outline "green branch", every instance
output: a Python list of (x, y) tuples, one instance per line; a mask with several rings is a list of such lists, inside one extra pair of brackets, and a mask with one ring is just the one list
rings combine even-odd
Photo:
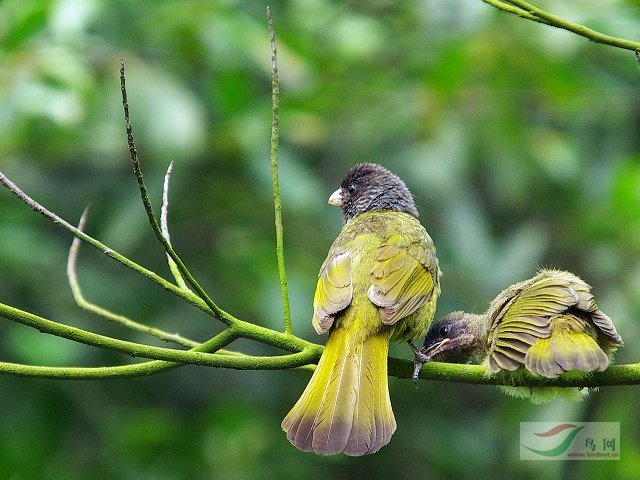
[(275, 215), (276, 249), (277, 263), (283, 308), (284, 328), (285, 333), (292, 334), (292, 327), (284, 255), (284, 248), (282, 218), (282, 209), (281, 204), (278, 165), (279, 133), (279, 81), (275, 35), (270, 7), (267, 5), (266, 10), (272, 57), (272, 122), (271, 145), (271, 164), (272, 186)]
[[(124, 366), (84, 368), (69, 367), (36, 367), (0, 362), (0, 373), (62, 379), (90, 379), (128, 377), (154, 374), (185, 364), (192, 364), (244, 370), (289, 369), (317, 362), (322, 350), (321, 345), (309, 344), (301, 352), (273, 357), (229, 356), (207, 352), (222, 348), (241, 336), (235, 328), (228, 328), (213, 339), (187, 351), (148, 346), (116, 339), (54, 322), (0, 303), (0, 316), (57, 336), (90, 345), (136, 356), (164, 360)], [(466, 365), (432, 362), (425, 365), (420, 374), (421, 379), (476, 384), (540, 387), (603, 386), (640, 384), (640, 364), (611, 366), (607, 371), (594, 373), (591, 377), (581, 380), (559, 378), (549, 379), (524, 373), (516, 379), (510, 380), (497, 376), (489, 377), (481, 365)], [(401, 378), (410, 378), (413, 367), (412, 361), (389, 358), (389, 374)]]
[[(294, 353), (277, 356), (268, 356), (262, 357), (245, 355), (235, 356), (201, 352), (193, 349), (188, 351), (151, 346), (113, 338), (49, 320), (28, 312), (0, 303), (0, 316), (49, 334), (88, 345), (126, 354), (132, 356), (166, 361), (183, 364), (191, 364), (236, 369), (286, 369), (308, 364), (315, 359), (320, 347), (313, 344)], [(247, 332), (240, 332), (233, 327), (229, 327), (230, 335), (236, 338), (246, 335)]]
[(566, 30), (589, 39), (594, 42), (637, 52), (640, 52), (640, 42), (633, 41), (611, 36), (594, 30), (580, 24), (575, 23), (546, 11), (523, 0), (481, 0), (484, 2), (498, 9), (508, 13), (517, 15), (523, 18)]
[[(183, 364), (155, 360), (137, 364), (106, 367), (57, 367), (35, 366), (4, 362), (0, 362), (0, 374), (9, 374), (41, 378), (72, 380), (106, 379), (115, 378), (126, 378), (152, 375), (176, 368)], [(193, 348), (192, 352), (202, 352), (219, 351), (238, 337), (232, 330), (227, 329), (206, 342)]]
[[(183, 364), (155, 360), (132, 365), (126, 365), (107, 367), (55, 367), (27, 365), (8, 362), (0, 362), (0, 375), (4, 374), (25, 377), (60, 380), (101, 380), (131, 378), (153, 375), (177, 368)], [(296, 368), (302, 370), (313, 370), (313, 367), (305, 366)]]
[[(603, 372), (596, 372), (585, 379), (578, 380), (562, 378), (551, 379), (533, 375), (525, 370), (515, 378), (508, 378), (500, 375), (488, 376), (485, 368), (481, 365), (455, 364), (436, 362), (429, 362), (423, 366), (419, 376), (420, 379), (472, 384), (520, 386), (529, 387), (591, 387), (625, 385), (640, 385), (640, 363), (611, 366)], [(413, 366), (412, 361), (389, 358), (389, 375), (410, 380)]]
[(507, 3), (507, 1), (495, 0), (482, 0), (486, 3), (499, 9), (509, 13), (513, 14), (525, 19), (549, 25), (549, 23), (538, 17), (520, 8)]

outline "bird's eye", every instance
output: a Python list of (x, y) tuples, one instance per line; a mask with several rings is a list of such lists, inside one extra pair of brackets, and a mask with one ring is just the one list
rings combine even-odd
[(355, 194), (357, 189), (355, 185), (351, 184), (348, 188), (348, 193), (351, 195)]
[(439, 336), (444, 338), (448, 336), (449, 332), (449, 325), (445, 325), (439, 328)]

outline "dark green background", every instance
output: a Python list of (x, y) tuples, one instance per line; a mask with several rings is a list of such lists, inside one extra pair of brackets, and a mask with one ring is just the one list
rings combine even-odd
[[(287, 262), (295, 333), (321, 343), (309, 324), (316, 273), (342, 223), (339, 211), (325, 204), (345, 170), (358, 161), (380, 162), (402, 177), (415, 195), (422, 220), (436, 243), (443, 274), (438, 316), (458, 308), (481, 311), (504, 286), (533, 275), (538, 265), (571, 269), (593, 285), (600, 307), (611, 316), (626, 342), (617, 362), (639, 362), (638, 317), (640, 306), (640, 69), (632, 53), (592, 43), (581, 37), (501, 13), (478, 0), (364, 1), (297, 0), (272, 2), (279, 45), (281, 82), (281, 176)], [(87, 203), (93, 204), (87, 232), (136, 261), (168, 277), (163, 254), (146, 223), (129, 165), (119, 97), (118, 60), (126, 59), (132, 119), (150, 191), (158, 209), (162, 178), (169, 161), (175, 161), (170, 221), (174, 245), (219, 306), (241, 318), (280, 330), (282, 323), (275, 257), (269, 166), (270, 106), (270, 54), (263, 2), (234, 0), (201, 1), (5, 0), (0, 5), (0, 169), (41, 202), (74, 224)], [(0, 479), (170, 479), (577, 478), (637, 478), (640, 467), (640, 387), (606, 387), (578, 405), (559, 402), (537, 407), (501, 395), (495, 388), (447, 383), (391, 380), (391, 396), (399, 427), (390, 444), (373, 457), (321, 457), (298, 452), (286, 440), (279, 423), (309, 380), (306, 372), (241, 372), (186, 366), (156, 377), (116, 381), (69, 382), (0, 377)], [(66, 285), (65, 264), (70, 235), (30, 211), (6, 192), (0, 192), (0, 301), (61, 321), (111, 335), (160, 344), (77, 309)], [(134, 319), (204, 340), (220, 328), (212, 320), (86, 246), (81, 252), (79, 276), (89, 299)], [(518, 425), (523, 421), (620, 421), (621, 462), (520, 462)], [(0, 340), (3, 360), (49, 365), (111, 365), (133, 360), (53, 338), (4, 320)], [(636, 1), (581, 1), (540, 2), (554, 12), (617, 36), (639, 39), (640, 9)], [(267, 353), (271, 350), (239, 343), (243, 351)], [(397, 345), (392, 353), (409, 358), (408, 348)]]

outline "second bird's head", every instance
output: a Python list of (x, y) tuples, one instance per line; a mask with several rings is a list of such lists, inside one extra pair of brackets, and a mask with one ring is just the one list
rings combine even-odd
[(466, 363), (474, 357), (482, 353), (486, 334), (486, 322), (484, 316), (457, 311), (449, 314), (432, 324), (425, 338), (422, 352), (437, 361), (455, 363)]
[(342, 208), (345, 223), (363, 213), (374, 210), (390, 210), (404, 212), (418, 218), (418, 212), (412, 195), (404, 183), (399, 177), (380, 165), (370, 163), (356, 164), (349, 170), (341, 181), (340, 188), (330, 196), (328, 203)]

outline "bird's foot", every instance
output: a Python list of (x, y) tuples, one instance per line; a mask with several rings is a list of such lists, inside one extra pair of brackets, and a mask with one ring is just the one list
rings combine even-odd
[(417, 347), (411, 342), (408, 342), (413, 352), (415, 357), (414, 364), (414, 368), (412, 376), (414, 383), (416, 383), (420, 372), (424, 364), (432, 360), (432, 357), (424, 353)]

